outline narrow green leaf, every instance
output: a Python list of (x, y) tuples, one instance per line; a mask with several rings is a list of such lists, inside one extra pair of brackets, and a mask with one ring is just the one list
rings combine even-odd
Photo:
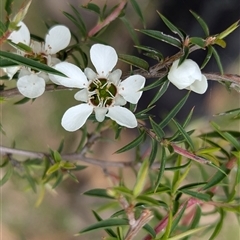
[(213, 51), (211, 46), (208, 46), (208, 51), (206, 56), (201, 66), (201, 69), (203, 69), (209, 61), (211, 59)]
[(125, 25), (135, 45), (139, 45), (140, 43), (139, 44), (139, 40), (138, 38), (135, 30), (130, 23), (126, 17), (122, 17), (120, 18)]
[(49, 175), (57, 171), (61, 168), (61, 164), (58, 162), (54, 164), (47, 170), (46, 175)]
[(0, 58), (0, 68), (4, 68), (9, 67), (18, 66), (18, 64), (12, 61), (10, 61), (6, 59)]
[(37, 192), (36, 183), (32, 176), (31, 176), (29, 168), (27, 165), (28, 164), (23, 164), (25, 171), (25, 176), (29, 183), (32, 189), (35, 193)]
[(161, 163), (158, 174), (155, 186), (155, 190), (154, 191), (156, 192), (159, 186), (163, 175), (165, 170), (166, 160), (167, 159), (166, 156), (166, 152), (164, 147), (162, 147), (161, 158)]
[(166, 229), (164, 234), (162, 238), (160, 239), (163, 240), (168, 240), (170, 235), (173, 221), (173, 214), (171, 210), (170, 210), (168, 214), (168, 221)]
[[(83, 21), (82, 20), (81, 21), (79, 17), (80, 15), (78, 11), (77, 10), (78, 15), (78, 19), (76, 19), (73, 15), (68, 13), (64, 11), (63, 12), (63, 13), (69, 20), (73, 22), (78, 29), (82, 36), (85, 37), (86, 37), (87, 34), (86, 27)], [(75, 9), (71, 4), (70, 6), (72, 7), (73, 11), (76, 11), (73, 9)]]
[(189, 96), (190, 92), (190, 90), (179, 102), (169, 113), (165, 118), (159, 125), (159, 127), (164, 128), (176, 115), (181, 109), (184, 105)]
[[(162, 53), (158, 51), (160, 50), (157, 49), (152, 47), (140, 45), (135, 45), (137, 46), (133, 46), (136, 47), (138, 49), (142, 50), (148, 53), (149, 54), (144, 54), (143, 52), (143, 54), (152, 58), (160, 62), (160, 60), (162, 60), (164, 58)], [(154, 81), (158, 83), (160, 82), (158, 81)]]
[(127, 225), (129, 224), (127, 219), (115, 219), (111, 218), (109, 219), (103, 220), (87, 227), (83, 229), (78, 233), (81, 234), (92, 231), (100, 229), (103, 229), (115, 227)]
[(155, 199), (155, 198), (144, 195), (141, 195), (137, 197), (136, 200), (140, 203), (149, 204), (147, 205), (154, 206), (158, 206), (156, 207), (162, 206), (167, 207), (167, 205), (161, 201)]
[(165, 17), (160, 13), (157, 11), (157, 12), (166, 25), (172, 32), (176, 34), (183, 40), (184, 38), (184, 36), (180, 30)]
[(167, 167), (166, 166), (165, 171), (174, 171), (182, 169), (188, 166), (191, 162), (191, 161), (186, 162), (188, 163), (178, 166), (171, 167)]
[(149, 68), (149, 67), (148, 63), (144, 60), (140, 58), (134, 56), (123, 54), (119, 54), (119, 60), (134, 66), (147, 71)]
[[(108, 228), (105, 229), (105, 230), (108, 235), (112, 237), (117, 238), (117, 236), (112, 229)], [(97, 221), (100, 222), (104, 220), (98, 215), (98, 213), (92, 210), (93, 213)]]
[(109, 196), (107, 193), (106, 189), (92, 189), (90, 190), (83, 193), (83, 194), (88, 196), (99, 197), (111, 199), (113, 199), (113, 197)]
[(221, 230), (223, 225), (223, 221), (225, 217), (226, 214), (225, 213), (221, 208), (219, 208), (220, 218), (214, 230), (214, 231), (210, 237), (209, 240), (214, 240), (216, 236), (220, 233)]
[(157, 141), (153, 138), (151, 138), (151, 152), (149, 158), (149, 165), (150, 167), (153, 163), (156, 157), (158, 150), (159, 142)]
[(6, 172), (2, 179), (0, 179), (0, 186), (4, 185), (10, 178), (12, 176), (13, 170), (13, 166), (10, 164), (9, 164)]
[(11, 15), (12, 11), (12, 5), (14, 1), (15, 0), (6, 0), (5, 4), (5, 8), (4, 8), (8, 15), (9, 17)]
[(225, 30), (219, 34), (217, 36), (217, 40), (219, 39), (223, 39), (238, 28), (240, 23), (240, 20), (238, 20)]
[(236, 150), (240, 151), (240, 142), (233, 136), (229, 133), (227, 132), (223, 132), (221, 131), (219, 126), (216, 123), (212, 122), (211, 123), (212, 126), (219, 134), (220, 135), (227, 141), (233, 145), (236, 149)]
[(171, 233), (173, 233), (175, 229), (178, 225), (180, 221), (181, 220), (184, 213), (186, 209), (187, 203), (188, 202), (186, 202), (180, 211), (181, 212), (176, 212), (178, 213), (174, 215), (174, 219), (172, 224)]
[(209, 29), (206, 23), (201, 17), (191, 10), (190, 11), (192, 14), (196, 19), (202, 28), (206, 36), (209, 36)]
[(52, 189), (54, 189), (62, 182), (63, 178), (63, 173), (61, 171), (57, 171), (59, 172), (56, 172), (56, 180), (54, 184), (52, 185)]
[(202, 189), (202, 190), (206, 190), (216, 185), (223, 180), (226, 176), (227, 175), (228, 175), (230, 171), (231, 170), (227, 168), (223, 165), (220, 167), (221, 171), (217, 171), (215, 174), (207, 183)]
[(208, 47), (212, 48), (212, 52), (214, 57), (216, 61), (221, 74), (222, 76), (224, 72), (223, 70), (223, 67), (221, 62), (220, 57), (214, 47), (210, 46)]
[(168, 240), (180, 240), (185, 237), (191, 235), (195, 234), (200, 231), (201, 231), (205, 228), (209, 226), (206, 226), (208, 225), (201, 227), (189, 230), (179, 234), (173, 237), (168, 238)]
[(159, 31), (155, 30), (137, 30), (142, 33), (158, 40), (162, 41), (179, 48), (181, 49), (182, 47), (182, 45), (179, 39), (173, 37), (169, 35), (167, 35)]
[(145, 29), (145, 21), (140, 7), (139, 6), (139, 5), (136, 0), (130, 0), (131, 3), (133, 8), (141, 20), (142, 23)]
[(180, 58), (178, 65), (179, 66), (188, 58), (189, 52), (189, 47), (188, 46), (184, 46), (183, 49), (183, 54)]
[(205, 43), (206, 43), (204, 39), (199, 37), (192, 37), (190, 38), (189, 39), (189, 40), (191, 43), (200, 47), (203, 48), (205, 47)]
[(55, 74), (61, 76), (66, 77), (64, 74), (46, 65), (28, 58), (26, 58), (22, 56), (8, 52), (0, 51), (0, 57), (11, 61), (24, 66), (29, 67), (36, 70), (46, 72), (51, 74)]
[(143, 226), (143, 230), (144, 228), (154, 239), (156, 237), (156, 233), (154, 229), (148, 224), (147, 224)]
[(133, 193), (134, 197), (136, 197), (141, 194), (141, 193), (143, 190), (145, 186), (145, 183), (147, 179), (149, 167), (149, 162), (147, 158), (142, 164), (141, 167), (138, 172), (136, 181), (135, 185), (133, 189)]
[(165, 135), (164, 131), (160, 128), (158, 124), (150, 117), (150, 122), (154, 132), (157, 136), (160, 141)]
[[(189, 113), (187, 117), (182, 125), (183, 128), (185, 128), (189, 123), (192, 117), (193, 112), (194, 110), (194, 106)], [(180, 134), (180, 132), (178, 131), (168, 140), (171, 142), (177, 138)]]
[(173, 119), (171, 120), (173, 121), (175, 125), (178, 129), (186, 141), (190, 147), (191, 151), (194, 151), (194, 145), (190, 137), (184, 129), (178, 122)]
[[(168, 88), (170, 82), (168, 80), (164, 82), (161, 87), (158, 91), (157, 93), (149, 104), (148, 107), (150, 107), (152, 105), (161, 98), (161, 96), (165, 93)], [(165, 79), (168, 77), (164, 77)]]
[(131, 142), (115, 152), (116, 153), (121, 153), (129, 150), (135, 147), (136, 147), (141, 144), (144, 140), (146, 134), (145, 131), (141, 131), (140, 135)]
[(56, 163), (60, 163), (62, 160), (62, 158), (59, 152), (57, 151), (53, 151), (53, 158)]
[(81, 7), (88, 10), (92, 11), (98, 14), (99, 16), (101, 14), (101, 10), (100, 10), (99, 6), (93, 3), (90, 2), (85, 5), (82, 5)]
[(185, 194), (189, 195), (193, 197), (207, 202), (211, 200), (211, 196), (210, 195), (206, 193), (202, 193), (193, 191), (186, 189), (182, 189), (179, 191)]
[(198, 187), (206, 184), (208, 182), (199, 182), (195, 183), (192, 183), (184, 185), (177, 190), (186, 189), (190, 189)]

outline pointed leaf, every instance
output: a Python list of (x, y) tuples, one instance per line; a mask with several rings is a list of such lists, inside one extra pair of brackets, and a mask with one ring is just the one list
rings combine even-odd
[(219, 209), (220, 217), (220, 218), (214, 230), (214, 231), (210, 237), (209, 240), (214, 240), (215, 238), (220, 232), (222, 228), (223, 224), (223, 220), (224, 220), (226, 214), (225, 213), (222, 209)]
[(136, 147), (141, 144), (144, 140), (146, 134), (145, 131), (142, 131), (140, 135), (135, 139), (131, 142), (115, 152), (116, 153), (121, 153), (129, 150), (135, 147)]
[(145, 29), (145, 21), (140, 7), (136, 0), (130, 0), (130, 4), (131, 3), (133, 8), (138, 15), (141, 20), (142, 23)]
[(193, 150), (194, 152), (194, 145), (190, 137), (184, 129), (178, 122), (173, 119), (171, 120), (173, 121), (175, 125), (178, 129), (190, 147), (192, 152)]
[(180, 30), (165, 17), (160, 13), (157, 11), (157, 12), (166, 25), (172, 32), (176, 34), (183, 40), (184, 38), (184, 36)]
[(158, 139), (159, 140), (163, 139), (163, 138), (165, 135), (164, 131), (160, 128), (158, 124), (150, 117), (150, 122), (152, 127), (155, 134), (157, 135)]
[(173, 37), (169, 35), (167, 35), (159, 31), (155, 30), (137, 30), (140, 31), (142, 33), (147, 35), (158, 40), (162, 41), (179, 48), (181, 49), (182, 47), (182, 45), (179, 39)]
[(4, 185), (10, 178), (12, 175), (13, 171), (13, 167), (10, 163), (5, 174), (2, 178), (1, 180), (0, 178), (0, 186)]
[(164, 128), (176, 115), (181, 109), (184, 105), (189, 96), (190, 92), (190, 90), (179, 102), (169, 113), (165, 118), (159, 125), (159, 127)]
[(153, 163), (156, 157), (158, 150), (159, 142), (157, 141), (153, 138), (151, 138), (151, 152), (149, 158), (149, 165), (150, 167)]
[(84, 195), (98, 197), (113, 199), (113, 197), (109, 196), (109, 195), (106, 190), (107, 189), (93, 189), (88, 191), (87, 191), (83, 193)]
[(165, 170), (166, 158), (167, 160), (166, 156), (166, 152), (164, 147), (162, 148), (161, 159), (161, 163), (158, 174), (155, 187), (155, 192), (156, 192), (160, 184), (163, 174)]
[(222, 76), (224, 72), (223, 70), (223, 67), (221, 62), (220, 57), (214, 47), (210, 46), (208, 47), (212, 48), (212, 52), (214, 57), (216, 61), (221, 74)]
[(22, 56), (8, 52), (0, 51), (0, 57), (16, 63), (19, 65), (23, 65), (24, 66), (29, 67), (36, 70), (45, 72), (58, 75), (61, 76), (63, 76), (67, 77), (64, 74), (46, 65), (28, 58), (26, 58)]
[(206, 193), (202, 193), (193, 191), (186, 189), (182, 189), (179, 191), (185, 194), (189, 195), (193, 197), (207, 202), (211, 200), (211, 196), (210, 195)]
[(211, 46), (208, 46), (208, 51), (206, 56), (201, 66), (201, 69), (203, 69), (209, 61), (211, 59), (213, 51)]
[(141, 193), (145, 186), (145, 183), (147, 179), (149, 167), (149, 162), (147, 158), (142, 164), (141, 167), (138, 172), (136, 181), (135, 185), (133, 189), (133, 193), (134, 197), (136, 197), (141, 194)]
[(81, 234), (92, 231), (100, 229), (104, 229), (109, 228), (120, 226), (128, 225), (129, 224), (127, 219), (117, 219), (112, 218), (104, 220), (103, 220), (87, 227), (83, 229), (78, 233)]
[[(170, 82), (168, 80), (164, 82), (161, 87), (158, 91), (157, 93), (149, 104), (148, 107), (152, 105), (159, 100), (164, 93), (165, 93), (168, 88)], [(167, 77), (164, 77), (165, 80)]]
[[(105, 230), (109, 236), (116, 238), (117, 238), (117, 236), (112, 229), (108, 228), (105, 229)], [(92, 210), (93, 213), (95, 217), (98, 222), (103, 221), (103, 220), (98, 214), (98, 213)]]
[(119, 54), (119, 60), (127, 63), (134, 66), (144, 70), (148, 70), (149, 68), (149, 67), (148, 63), (144, 60), (140, 58), (134, 56), (123, 54)]
[(198, 15), (194, 12), (190, 10), (190, 11), (192, 14), (194, 16), (201, 26), (206, 36), (209, 36), (209, 30), (207, 25), (205, 21)]

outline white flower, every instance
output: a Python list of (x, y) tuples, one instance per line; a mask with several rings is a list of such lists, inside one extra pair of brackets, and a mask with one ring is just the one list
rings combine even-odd
[(80, 88), (81, 90), (74, 95), (76, 100), (84, 102), (67, 110), (63, 116), (62, 121), (62, 126), (68, 131), (74, 131), (82, 127), (92, 112), (95, 112), (96, 121), (102, 122), (106, 116), (117, 122), (118, 124), (129, 128), (133, 128), (137, 126), (137, 121), (135, 115), (129, 110), (122, 106), (129, 102), (136, 105), (142, 94), (140, 90), (145, 85), (145, 78), (140, 75), (133, 75), (122, 81), (120, 79), (122, 71), (118, 69), (112, 72), (112, 70), (115, 66), (118, 59), (116, 51), (112, 47), (100, 44), (94, 44), (90, 50), (90, 58), (97, 72), (96, 74), (92, 69), (88, 68), (85, 69), (84, 73), (76, 66), (70, 63), (62, 62), (56, 65), (55, 68), (69, 77), (63, 77), (55, 75), (50, 75), (51, 80), (56, 83), (72, 88)]
[[(18, 51), (18, 54), (22, 55), (22, 56), (36, 60), (49, 66), (53, 66), (61, 61), (52, 55), (67, 47), (69, 43), (71, 38), (71, 34), (68, 28), (62, 25), (58, 25), (51, 28), (45, 38), (45, 42), (30, 41), (30, 33), (26, 25), (22, 21), (19, 24), (20, 29), (11, 33), (8, 39), (15, 43), (23, 43), (31, 47), (32, 52), (26, 52)], [(15, 75), (17, 71), (21, 70), (20, 71), (17, 83), (17, 87), (20, 93), (25, 96), (29, 98), (35, 98), (41, 96), (44, 92), (46, 83), (49, 79), (48, 74), (41, 72), (37, 72), (25, 67), (17, 66), (15, 67), (9, 67), (4, 69), (10, 79)]]
[(206, 77), (202, 74), (200, 69), (196, 62), (190, 59), (186, 59), (180, 66), (178, 66), (179, 62), (179, 60), (174, 61), (172, 65), (168, 74), (168, 78), (170, 82), (174, 84), (178, 89), (186, 89), (191, 90), (197, 93), (202, 94), (206, 92), (208, 85), (208, 83)]

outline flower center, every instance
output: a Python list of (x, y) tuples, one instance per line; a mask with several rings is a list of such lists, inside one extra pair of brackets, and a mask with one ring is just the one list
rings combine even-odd
[(35, 61), (38, 61), (39, 62), (47, 65), (47, 60), (46, 55), (42, 53), (38, 54), (34, 53), (26, 53), (24, 57), (31, 59)]
[(98, 78), (100, 79), (96, 79), (91, 82), (88, 88), (88, 90), (91, 96), (90, 98), (90, 102), (95, 106), (102, 107), (106, 107), (111, 106), (115, 97), (117, 93), (117, 89), (115, 85), (109, 82), (107, 79), (103, 78)]

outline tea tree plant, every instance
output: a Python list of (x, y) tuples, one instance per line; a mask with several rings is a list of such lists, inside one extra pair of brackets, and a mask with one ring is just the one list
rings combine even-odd
[[(70, 181), (78, 181), (78, 177), (85, 169), (95, 165), (102, 169), (110, 182), (108, 188), (95, 188), (84, 192), (85, 196), (104, 199), (102, 210), (92, 209), (93, 214), (96, 219), (92, 224), (73, 233), (79, 235), (101, 230), (99, 238), (108, 240), (155, 239), (164, 240), (191, 239), (195, 235), (216, 239), (223, 239), (218, 237), (226, 221), (226, 212), (233, 212), (239, 221), (240, 141), (239, 122), (240, 108), (231, 109), (216, 115), (217, 120), (209, 122), (201, 119), (208, 128), (202, 130), (200, 124), (191, 129), (195, 108), (191, 109), (182, 122), (176, 118), (188, 100), (190, 94), (203, 94), (209, 91), (209, 82), (214, 81), (224, 86), (226, 90), (233, 94), (240, 90), (240, 76), (234, 73), (225, 73), (218, 52), (218, 48), (227, 48), (227, 36), (239, 28), (239, 20), (217, 34), (211, 35), (206, 22), (196, 13), (190, 10), (193, 20), (197, 21), (205, 36), (190, 36), (187, 29), (181, 29), (158, 11), (155, 13), (170, 31), (171, 35), (165, 33), (158, 29), (148, 29), (141, 7), (137, 0), (123, 0), (112, 8), (106, 4), (102, 6), (90, 2), (80, 8), (70, 5), (71, 12), (62, 11), (63, 15), (73, 23), (73, 30), (61, 23), (50, 24), (46, 22), (48, 29), (45, 36), (33, 35), (24, 21), (26, 16), (31, 10), (31, 1), (24, 1), (17, 11), (13, 10), (14, 0), (6, 0), (4, 6), (5, 16), (0, 23), (0, 66), (2, 71), (0, 95), (2, 105), (20, 95), (24, 96), (17, 104), (32, 102), (28, 111), (32, 109), (40, 97), (44, 98), (47, 94), (60, 94), (65, 91), (79, 102), (74, 106), (70, 104), (62, 117), (58, 119), (65, 131), (79, 133), (80, 138), (73, 144), (77, 146), (74, 152), (62, 151), (66, 140), (60, 141), (59, 149), (51, 149), (47, 152), (36, 151), (32, 149), (23, 150), (13, 146), (0, 145), (1, 159), (1, 185), (6, 185), (14, 178), (27, 182), (34, 192), (38, 193), (40, 188), (59, 189), (66, 178)], [(136, 137), (127, 142), (114, 153), (120, 155), (129, 151), (131, 160), (110, 161), (92, 156), (95, 144), (106, 139), (106, 132), (114, 133), (111, 140), (117, 142), (124, 133), (135, 133)], [(114, 21), (122, 21), (132, 39), (134, 48), (138, 49), (139, 55), (123, 54), (108, 44), (102, 33), (121, 34), (113, 32), (111, 27)], [(185, 91), (185, 96), (159, 121), (150, 111), (158, 106), (158, 100), (167, 93), (171, 84), (181, 91)], [(171, 56), (163, 56), (157, 45), (147, 46), (141, 44), (140, 34), (175, 47), (177, 52)], [(92, 29), (87, 28), (86, 19), (80, 14), (80, 9), (93, 12), (98, 16), (98, 21)], [(142, 28), (135, 29), (126, 14), (126, 9), (130, 9), (141, 22)], [(138, 110), (137, 103), (153, 89), (157, 90), (152, 98), (146, 98), (147, 108)], [(210, 59), (214, 59), (219, 69), (216, 74), (203, 71)], [(192, 59), (192, 52), (196, 54), (201, 51), (205, 53), (205, 59), (199, 64)], [(203, 223), (204, 216), (217, 214), (219, 216), (209, 224)], [(118, 67), (119, 61), (129, 66), (129, 72)], [(124, 173), (126, 169), (131, 170), (131, 177), (127, 177)], [(1, 122), (1, 134), (8, 134)], [(220, 122), (225, 116), (229, 117), (225, 125)], [(112, 213), (106, 218), (101, 217), (105, 211)], [(110, 149), (108, 141), (104, 141), (104, 149)], [(203, 210), (206, 206), (213, 210), (207, 212)], [(38, 202), (45, 201), (42, 194)], [(120, 170), (113, 173), (111, 168)], [(30, 121), (36, 121), (32, 115)], [(127, 186), (131, 178), (131, 187)], [(233, 122), (232, 127), (227, 127)], [(146, 56), (151, 60), (147, 61)]]

